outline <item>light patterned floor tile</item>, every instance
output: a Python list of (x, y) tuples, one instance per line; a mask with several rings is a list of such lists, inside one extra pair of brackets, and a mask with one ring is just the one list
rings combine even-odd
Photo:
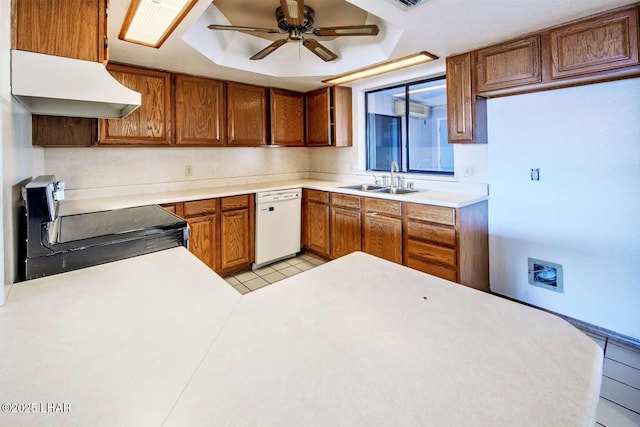
[(287, 260), (287, 262), (292, 265), (296, 265), (307, 261), (301, 256), (293, 258)]
[(224, 280), (231, 285), (234, 286), (241, 284), (241, 283), (239, 280), (232, 276), (224, 278), (226, 279)]
[(291, 263), (290, 265), (287, 261), (282, 261), (271, 265), (269, 266), (278, 271), (291, 267)]
[(269, 266), (267, 266), (254, 270), (253, 271), (253, 272), (262, 277), (268, 274), (272, 273), (276, 271), (275, 269)]
[(311, 259), (307, 261), (309, 262), (316, 266), (326, 263), (326, 261), (319, 259), (315, 258), (311, 258)]
[(234, 277), (241, 282), (245, 282), (259, 277), (257, 274), (251, 271), (247, 271), (236, 275)]
[(295, 267), (303, 271), (307, 271), (317, 266), (312, 263), (307, 261), (305, 261), (303, 262), (295, 265)]
[(243, 284), (252, 291), (256, 290), (269, 284), (266, 280), (260, 277), (258, 277), (245, 282)]
[(276, 271), (273, 272), (261, 277), (270, 283), (274, 283), (287, 277), (288, 276), (286, 276), (280, 272)]
[(302, 271), (301, 270), (293, 266), (289, 266), (289, 267), (278, 271), (288, 277), (290, 277), (300, 273)]

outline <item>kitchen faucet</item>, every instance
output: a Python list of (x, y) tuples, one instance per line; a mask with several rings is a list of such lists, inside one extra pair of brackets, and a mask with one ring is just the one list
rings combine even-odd
[(390, 171), (390, 185), (392, 188), (397, 187), (396, 176), (395, 174), (399, 172), (399, 168), (398, 164), (394, 161), (391, 162)]

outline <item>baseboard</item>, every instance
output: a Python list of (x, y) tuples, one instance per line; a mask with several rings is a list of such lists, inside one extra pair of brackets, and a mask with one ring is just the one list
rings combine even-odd
[(565, 320), (584, 332), (588, 334), (605, 340), (609, 340), (615, 343), (631, 349), (635, 351), (640, 351), (640, 340), (589, 323), (561, 314), (509, 297), (493, 292), (489, 292), (493, 295), (499, 297), (553, 314)]

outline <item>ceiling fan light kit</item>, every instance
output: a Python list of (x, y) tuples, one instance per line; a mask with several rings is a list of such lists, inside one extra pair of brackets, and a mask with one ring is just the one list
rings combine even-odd
[(404, 57), (352, 71), (329, 79), (323, 80), (323, 83), (334, 85), (342, 84), (361, 79), (366, 78), (412, 66), (438, 59), (439, 57), (423, 50), (421, 52)]
[(250, 58), (252, 60), (261, 60), (291, 40), (299, 42), (326, 63), (339, 58), (336, 54), (316, 40), (306, 37), (311, 34), (318, 37), (363, 36), (376, 36), (379, 32), (378, 25), (361, 25), (314, 28), (315, 12), (311, 7), (305, 5), (303, 0), (280, 0), (281, 6), (276, 9), (275, 14), (279, 29), (272, 29), (242, 26), (212, 24), (207, 27), (213, 30), (228, 30), (252, 32), (287, 34), (287, 38), (274, 42)]

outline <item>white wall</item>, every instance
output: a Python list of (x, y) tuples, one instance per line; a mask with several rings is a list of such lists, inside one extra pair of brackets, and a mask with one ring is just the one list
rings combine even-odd
[[(640, 265), (640, 78), (489, 100), (489, 159), (490, 193), (489, 212), (491, 289), (495, 292), (597, 325), (640, 340), (640, 291), (637, 270)], [(528, 285), (527, 257), (563, 264), (564, 274), (564, 294)], [(540, 168), (541, 180), (533, 183), (529, 178), (531, 168)]]
[[(0, 214), (2, 221), (2, 235), (4, 254), (0, 251), (4, 261), (0, 267), (6, 285), (15, 282), (17, 262), (16, 256), (18, 207), (20, 195), (20, 183), (33, 175), (39, 174), (43, 166), (43, 159), (42, 150), (32, 149), (31, 144), (31, 116), (24, 108), (11, 97), (10, 86), (10, 41), (11, 15), (10, 10), (11, 0), (0, 0), (0, 74), (1, 152), (0, 156), (1, 162), (0, 170), (2, 174), (2, 210)], [(4, 303), (4, 291), (0, 299), (0, 305)]]

